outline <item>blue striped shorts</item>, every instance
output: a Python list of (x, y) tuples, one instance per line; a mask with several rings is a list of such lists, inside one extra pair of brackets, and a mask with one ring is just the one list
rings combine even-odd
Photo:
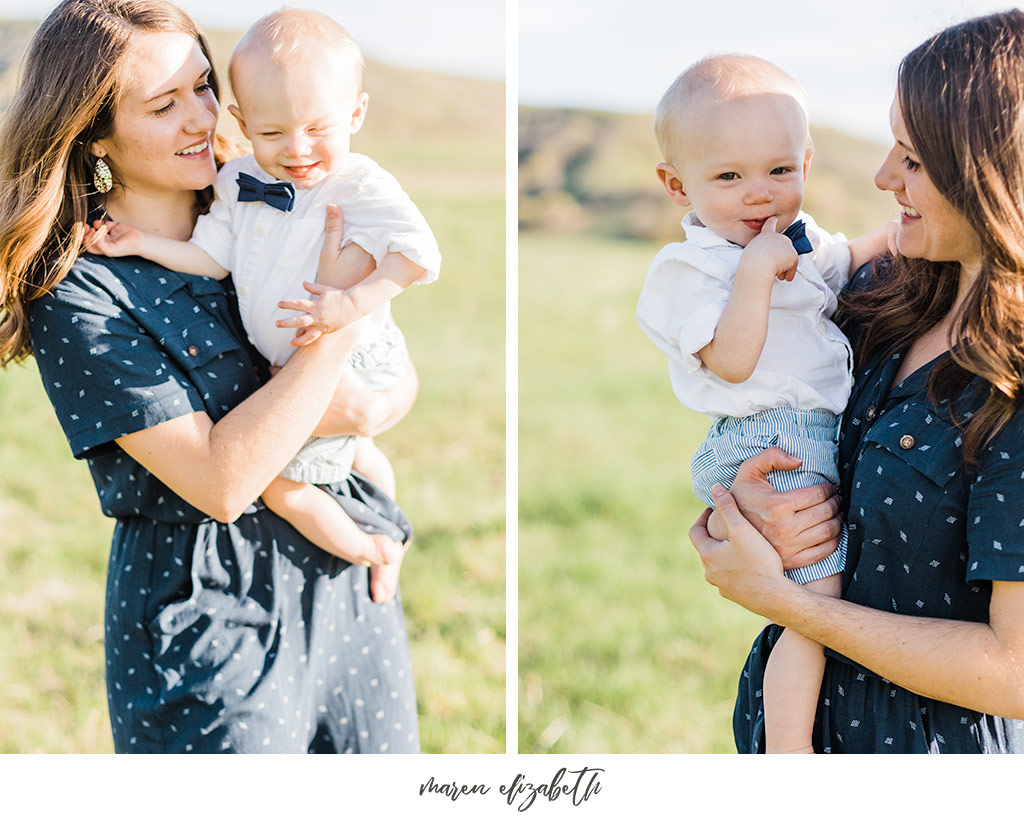
[[(730, 487), (742, 462), (773, 445), (804, 461), (799, 469), (769, 472), (768, 479), (778, 491), (788, 491), (828, 481), (838, 487), (838, 416), (828, 411), (775, 407), (744, 417), (721, 417), (711, 425), (707, 437), (692, 457), (691, 468), (694, 490), (698, 497), (709, 506), (713, 506), (710, 490), (717, 483)], [(844, 569), (847, 541), (845, 523), (838, 548), (828, 557), (814, 564), (786, 572), (787, 577), (802, 584), (840, 572)]]

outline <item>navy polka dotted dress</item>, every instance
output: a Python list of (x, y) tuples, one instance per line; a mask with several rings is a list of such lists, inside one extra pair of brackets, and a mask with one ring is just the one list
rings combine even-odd
[[(854, 389), (841, 427), (840, 472), (849, 545), (842, 597), (847, 601), (898, 614), (988, 623), (992, 581), (1024, 581), (1024, 411), (1020, 410), (982, 454), (979, 469), (968, 473), (961, 467), (961, 439), (943, 404), (930, 404), (927, 387), (929, 373), (948, 353), (892, 386), (903, 352), (867, 364), (856, 371)], [(826, 667), (815, 728), (815, 751), (837, 753), (1024, 752), (1024, 721), (996, 717), (920, 696), (893, 684), (832, 650), (826, 650)], [(764, 666), (781, 630), (769, 625), (756, 640), (741, 676), (734, 718), (735, 741), (740, 752), (764, 752), (762, 685)], [(985, 396), (978, 379), (965, 390), (962, 411), (978, 408)], [(862, 271), (854, 288), (862, 286), (869, 273)]]
[[(353, 566), (314, 547), (283, 520), (256, 502), (233, 524), (217, 523), (178, 497), (113, 442), (119, 437), (198, 410), (217, 420), (257, 389), (267, 376), (264, 363), (245, 340), (232, 296), (219, 282), (177, 274), (138, 258), (106, 259), (86, 255), (54, 292), (30, 304), (32, 342), (43, 383), (76, 457), (87, 460), (105, 514), (116, 519), (108, 571), (105, 613), (105, 644), (108, 699), (115, 749), (119, 752), (290, 752), (418, 752), (419, 744), (413, 677), (400, 597), (385, 606), (371, 602), (366, 567)], [(380, 504), (369, 482), (356, 480), (330, 488), (338, 500)]]

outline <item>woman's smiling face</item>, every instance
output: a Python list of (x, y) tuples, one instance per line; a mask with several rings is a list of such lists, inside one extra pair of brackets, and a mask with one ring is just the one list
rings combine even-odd
[(106, 159), (126, 192), (147, 193), (194, 191), (213, 184), (216, 174), (212, 143), (219, 110), (214, 93), (208, 82), (210, 66), (197, 41), (189, 34), (178, 32), (155, 32), (137, 34), (123, 95), (115, 115), (113, 134), (95, 143), (92, 151)]
[(967, 220), (938, 190), (922, 165), (907, 132), (898, 96), (893, 102), (890, 113), (890, 121), (895, 143), (875, 176), (875, 184), (880, 189), (893, 192), (900, 209), (900, 219), (896, 242), (901, 255), (912, 258), (921, 258), (935, 262), (956, 261), (969, 273), (980, 270), (982, 256), (978, 235)]

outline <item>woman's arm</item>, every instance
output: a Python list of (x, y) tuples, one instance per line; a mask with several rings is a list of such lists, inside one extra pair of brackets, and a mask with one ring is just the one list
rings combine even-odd
[[(333, 436), (352, 435), (375, 437), (390, 429), (411, 411), (419, 392), (418, 375), (410, 358), (401, 377), (395, 384), (384, 389), (371, 389), (348, 365), (344, 368), (336, 386), (331, 403), (312, 434), (319, 436)], [(280, 367), (271, 367), (271, 373), (276, 374)]]
[(715, 502), (728, 534), (728, 540), (716, 541), (707, 533), (708, 510), (690, 530), (690, 537), (704, 564), (706, 578), (724, 597), (843, 654), (881, 676), (915, 693), (982, 712), (1013, 718), (1024, 717), (1024, 582), (993, 582), (989, 623), (923, 618), (888, 613), (810, 592), (782, 576), (782, 563), (773, 548), (740, 513), (731, 494), (716, 487)]
[(205, 412), (194, 412), (118, 438), (117, 444), (177, 494), (218, 521), (232, 522), (256, 499), (303, 445), (332, 398), (332, 388), (355, 340), (355, 334), (343, 330), (297, 352), (276, 377), (214, 424)]
[[(296, 352), (286, 365), (264, 386), (214, 424), (205, 412), (192, 412), (116, 439), (123, 449), (190, 504), (218, 520), (228, 522), (235, 520), (263, 491), (301, 447), (328, 408), (341, 375), (347, 367), (347, 358), (358, 337), (358, 329), (350, 327), (326, 336)], [(343, 227), (339, 217), (327, 223), (323, 249), (337, 248)], [(321, 254), (320, 267), (336, 265), (337, 259), (328, 254)]]

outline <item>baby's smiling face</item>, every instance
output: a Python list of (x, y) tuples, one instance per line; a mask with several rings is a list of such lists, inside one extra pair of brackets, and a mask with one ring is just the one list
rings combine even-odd
[(710, 99), (692, 107), (686, 131), (684, 156), (673, 165), (659, 164), (659, 174), (674, 201), (694, 210), (702, 223), (722, 237), (744, 247), (760, 232), (765, 219), (778, 217), (778, 230), (782, 231), (794, 221), (802, 205), (805, 183), (813, 150), (809, 145), (806, 118), (803, 108), (794, 97), (783, 93), (765, 92)]
[(319, 55), (316, 61), (299, 59), (276, 65), (260, 61), (254, 57), (245, 57), (233, 71), (238, 106), (229, 107), (252, 144), (255, 159), (262, 169), (279, 180), (290, 182), (298, 189), (310, 189), (339, 168), (350, 149), (351, 136), (361, 127), (369, 98), (359, 87), (359, 73), (353, 61), (344, 55), (326, 57)]

